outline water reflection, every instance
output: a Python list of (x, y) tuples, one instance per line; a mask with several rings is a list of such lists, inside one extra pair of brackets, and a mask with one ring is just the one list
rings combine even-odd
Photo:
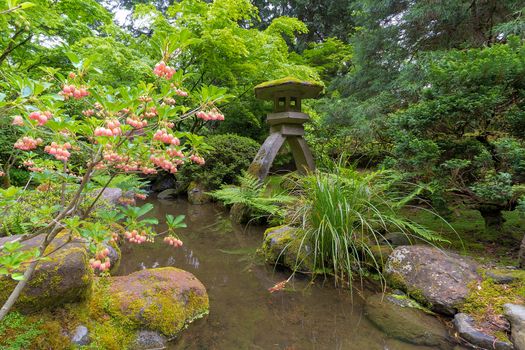
[[(329, 282), (323, 287), (321, 281), (311, 285), (309, 279), (297, 278), (290, 283), (290, 290), (271, 294), (266, 289), (289, 277), (288, 273), (275, 270), (271, 267), (255, 264), (252, 258), (256, 249), (261, 243), (263, 228), (245, 228), (230, 223), (222, 209), (214, 205), (192, 206), (183, 200), (175, 201), (155, 201), (155, 214), (161, 222), (166, 214), (178, 215), (183, 214), (187, 216), (188, 228), (181, 230), (180, 235), (184, 243), (183, 249), (174, 249), (160, 242), (147, 245), (126, 245), (122, 247), (124, 257), (118, 273), (123, 275), (148, 267), (175, 266), (192, 272), (207, 288), (210, 299), (210, 315), (194, 323), (170, 346), (170, 350), (187, 349), (272, 349), (295, 350), (303, 349), (396, 350), (412, 350), (429, 348), (410, 345), (388, 338), (369, 323), (363, 316), (362, 297), (356, 293), (352, 296), (346, 291), (334, 289)], [(159, 231), (166, 229), (160, 224)]]

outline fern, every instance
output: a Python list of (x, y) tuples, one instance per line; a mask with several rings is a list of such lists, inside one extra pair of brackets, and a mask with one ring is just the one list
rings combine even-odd
[(255, 176), (243, 171), (243, 175), (238, 177), (239, 186), (227, 185), (223, 185), (220, 189), (210, 193), (211, 196), (227, 205), (239, 204), (248, 208), (251, 212), (253, 218), (277, 216), (284, 216), (282, 205), (292, 202), (295, 198), (281, 193), (268, 193), (267, 188), (267, 184), (260, 182)]

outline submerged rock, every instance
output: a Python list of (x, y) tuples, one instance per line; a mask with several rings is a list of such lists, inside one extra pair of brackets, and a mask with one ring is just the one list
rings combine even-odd
[(135, 341), (131, 345), (130, 350), (152, 350), (165, 349), (168, 339), (160, 333), (153, 331), (143, 330), (138, 332)]
[(525, 350), (525, 306), (521, 305), (511, 304), (504, 304), (504, 313), (507, 318), (511, 324), (511, 339), (516, 349), (517, 350)]
[[(75, 240), (71, 240), (68, 234), (64, 232), (59, 234), (46, 250), (44, 255), (48, 254), (46, 260), (39, 262), (35, 271), (28, 284), (15, 305), (16, 310), (27, 312), (35, 312), (47, 308), (54, 308), (68, 303), (79, 302), (86, 299), (91, 288), (93, 276), (88, 260), (88, 254), (84, 243)], [(4, 302), (18, 283), (10, 278), (0, 277), (0, 303)], [(25, 250), (36, 248), (44, 241), (45, 235), (39, 235), (22, 243)], [(0, 246), (6, 242), (21, 238), (19, 235), (10, 237), (0, 238)]]
[(191, 182), (187, 190), (188, 200), (191, 204), (197, 205), (209, 203), (211, 200), (210, 195), (206, 194), (207, 190), (202, 184), (195, 182)]
[(428, 306), (434, 311), (449, 315), (453, 315), (457, 312), (457, 308), (463, 303), (469, 292), (468, 284), (481, 279), (477, 271), (477, 265), (468, 259), (451, 252), (445, 252), (429, 246), (416, 245), (398, 247), (393, 251), (388, 260), (385, 269), (386, 278), (391, 285), (407, 292), (411, 297)]
[(173, 267), (149, 269), (136, 272), (126, 276), (110, 277), (108, 291), (113, 308), (114, 316), (122, 317), (139, 327), (146, 328), (153, 331), (157, 331), (169, 337), (174, 336), (182, 330), (189, 323), (207, 314), (209, 305), (208, 297), (205, 288), (199, 280), (190, 273)]
[(402, 296), (396, 295), (389, 295), (377, 294), (370, 297), (366, 300), (365, 312), (368, 319), (382, 331), (386, 334), (392, 337), (412, 344), (428, 346), (443, 349), (451, 349), (452, 347), (446, 327), (435, 317), (424, 312), (420, 306), (414, 301)]
[(472, 317), (463, 313), (459, 313), (455, 315), (453, 323), (457, 331), (460, 336), (471, 344), (482, 349), (509, 350), (513, 350), (514, 348), (512, 344), (499, 340), (493, 336), (482, 332), (475, 328), (474, 321)]
[(267, 229), (264, 234), (263, 244), (261, 250), (262, 254), (267, 262), (273, 264), (278, 264), (300, 272), (314, 272), (314, 264), (313, 257), (311, 253), (311, 249), (306, 242), (303, 242), (304, 233), (301, 229), (288, 226), (280, 226)]
[(166, 200), (175, 198), (178, 194), (178, 191), (174, 189), (166, 189), (157, 194), (157, 198), (161, 200)]

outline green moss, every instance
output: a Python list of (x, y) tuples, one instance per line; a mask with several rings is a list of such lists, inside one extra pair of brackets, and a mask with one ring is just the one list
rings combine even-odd
[(321, 88), (325, 86), (320, 82), (314, 81), (307, 81), (301, 80), (291, 76), (290, 76), (282, 78), (265, 82), (264, 82), (260, 84), (255, 87), (256, 91), (258, 89), (268, 88), (277, 86), (289, 84), (297, 84), (306, 86), (319, 87)]
[(290, 227), (285, 225), (270, 228), (265, 231), (263, 244), (261, 248), (258, 252), (264, 257), (267, 263), (276, 264), (280, 264), (298, 272), (312, 272), (316, 270), (314, 264), (313, 255), (308, 253), (306, 242), (303, 242), (304, 231), (298, 228)]
[[(469, 286), (469, 293), (464, 303), (459, 307), (459, 311), (471, 315), (477, 323), (491, 324), (494, 318), (499, 318), (503, 313), (503, 305), (507, 303), (521, 304), (525, 303), (525, 279), (519, 279), (507, 285), (497, 284), (489, 278), (484, 280), (480, 283), (473, 282)], [(497, 329), (493, 329), (488, 331), (500, 340), (509, 341), (506, 333)], [(519, 271), (519, 275), (523, 274)]]

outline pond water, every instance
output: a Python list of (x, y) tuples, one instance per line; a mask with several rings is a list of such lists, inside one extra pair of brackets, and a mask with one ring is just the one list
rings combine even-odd
[[(186, 215), (187, 228), (179, 232), (185, 244), (182, 248), (174, 249), (159, 241), (154, 244), (142, 245), (124, 245), (122, 263), (117, 274), (125, 275), (141, 269), (168, 266), (174, 266), (191, 272), (206, 286), (210, 300), (210, 312), (208, 316), (194, 323), (169, 345), (169, 349), (277, 349), (296, 350), (303, 349), (396, 350), (431, 349), (403, 343), (386, 336), (369, 323), (363, 313), (363, 301), (358, 292), (353, 292), (353, 299), (348, 291), (334, 289), (329, 281), (322, 287), (322, 281), (310, 284), (308, 279), (293, 281), (293, 291), (283, 291), (271, 294), (267, 289), (279, 282), (288, 278), (289, 272), (275, 271), (273, 267), (255, 263), (254, 252), (261, 244), (264, 228), (254, 227), (232, 226), (225, 211), (216, 205), (193, 206), (182, 200), (171, 201), (151, 201), (155, 205), (154, 214), (162, 221), (166, 214)], [(166, 229), (161, 225), (158, 230)]]

